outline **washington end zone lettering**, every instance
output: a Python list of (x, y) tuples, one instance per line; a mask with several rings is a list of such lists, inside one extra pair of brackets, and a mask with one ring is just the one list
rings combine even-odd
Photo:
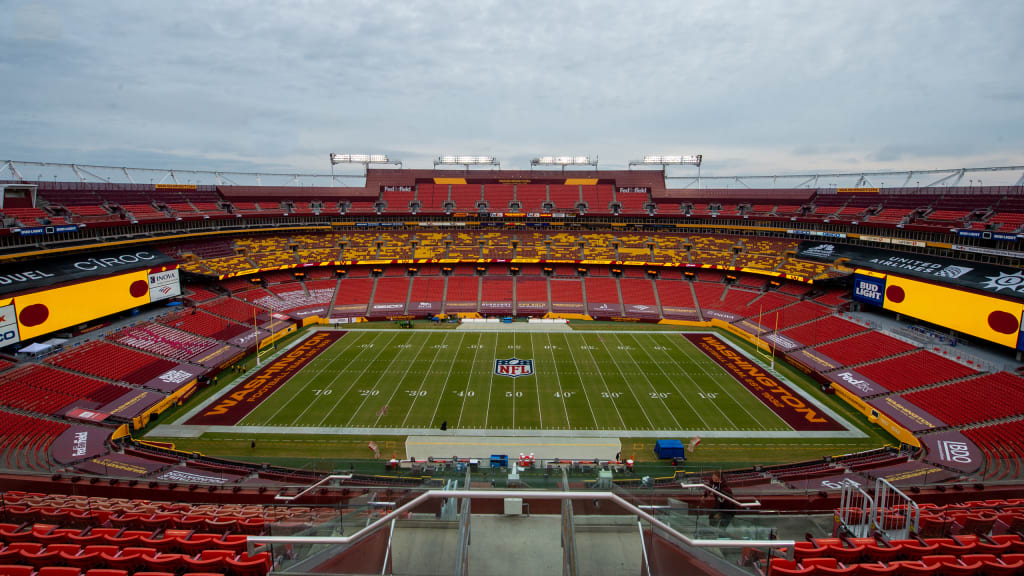
[(271, 394), (336, 341), (346, 332), (329, 331), (331, 332), (318, 332), (270, 364), (262, 368), (251, 378), (236, 386), (208, 409), (191, 418), (186, 424), (213, 425), (232, 425), (236, 424)]
[(828, 415), (823, 413), (796, 394), (785, 384), (763, 370), (716, 336), (707, 334), (684, 334), (683, 336), (724, 369), (770, 408), (791, 427), (797, 431), (844, 430), (842, 426)]

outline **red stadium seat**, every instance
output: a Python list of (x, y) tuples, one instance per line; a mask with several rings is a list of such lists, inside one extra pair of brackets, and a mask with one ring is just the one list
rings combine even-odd
[(235, 576), (265, 576), (272, 566), (270, 554), (267, 552), (260, 552), (251, 557), (246, 553), (242, 553), (236, 558), (227, 558), (227, 566), (230, 572)]
[(814, 567), (803, 567), (795, 560), (789, 560), (778, 558), (772, 558), (769, 563), (768, 574), (773, 574), (781, 576), (804, 575), (809, 575), (814, 571)]
[(960, 556), (964, 554), (969, 554), (974, 551), (975, 546), (973, 542), (966, 542), (959, 544), (951, 538), (927, 538), (927, 542), (938, 545), (938, 554), (943, 555), (949, 555)]
[(218, 537), (218, 535), (201, 533), (199, 534), (192, 534), (187, 538), (177, 538), (178, 546), (182, 553), (190, 556), (194, 556), (211, 547), (210, 542)]
[(129, 572), (125, 570), (109, 569), (91, 569), (86, 572), (84, 576), (128, 576)]
[(904, 560), (892, 563), (899, 566), (899, 574), (906, 576), (933, 576), (937, 575), (941, 563), (936, 563), (932, 564), (926, 563), (920, 560)]
[(939, 548), (937, 544), (931, 544), (927, 542), (922, 542), (912, 539), (901, 539), (889, 541), (894, 546), (900, 546), (902, 557), (907, 560), (918, 560), (927, 555), (937, 554)]
[(874, 562), (872, 563), (864, 563), (858, 564), (858, 575), (883, 576), (898, 574), (900, 567), (894, 563), (887, 564), (880, 562)]
[(0, 550), (0, 563), (6, 564), (13, 563), (17, 563), (21, 561), (23, 551), (32, 554), (39, 553), (42, 548), (42, 544), (35, 542), (14, 542), (9, 544), (2, 550)]
[(185, 556), (184, 559), (189, 571), (198, 572), (207, 572), (222, 571), (226, 569), (227, 565), (227, 559), (235, 556), (235, 552), (224, 550), (205, 550), (197, 556)]
[(805, 567), (814, 567), (814, 574), (820, 574), (832, 576), (848, 576), (856, 573), (858, 569), (858, 565), (853, 565), (847, 566), (839, 563), (835, 558), (825, 557), (807, 558), (800, 563)]
[(147, 568), (156, 571), (176, 573), (185, 570), (188, 566), (185, 560), (185, 555), (176, 553), (159, 553), (155, 555), (148, 555), (144, 557)]
[(923, 562), (931, 564), (938, 562), (940, 565), (938, 572), (941, 576), (971, 576), (980, 573), (982, 565), (980, 560), (970, 564), (963, 563), (959, 557), (948, 555), (939, 555), (927, 556), (922, 559)]
[(15, 565), (5, 564), (0, 566), (0, 576), (30, 576), (33, 572), (33, 567), (24, 565)]
[(63, 567), (49, 566), (40, 569), (35, 576), (81, 576), (81, 569), (74, 567)]

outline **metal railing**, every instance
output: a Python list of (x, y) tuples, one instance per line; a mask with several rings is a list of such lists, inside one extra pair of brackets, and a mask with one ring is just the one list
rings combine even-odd
[(393, 520), (431, 500), (446, 498), (479, 499), (486, 500), (514, 498), (537, 500), (599, 501), (612, 503), (633, 514), (686, 545), (699, 548), (729, 548), (762, 547), (771, 548), (786, 547), (792, 550), (795, 540), (753, 540), (697, 539), (688, 537), (620, 496), (611, 492), (594, 492), (578, 491), (556, 492), (521, 490), (492, 490), (484, 491), (456, 490), (428, 490), (349, 536), (249, 536), (247, 540), (249, 552), (254, 554), (257, 544), (323, 544), (354, 545), (386, 526)]

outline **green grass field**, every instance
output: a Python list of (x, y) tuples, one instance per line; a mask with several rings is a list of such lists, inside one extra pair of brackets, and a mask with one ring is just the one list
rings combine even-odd
[[(437, 428), (446, 420), (450, 429), (673, 430), (741, 431), (790, 431), (791, 427), (709, 358), (675, 332), (488, 333), (465, 331), (356, 331), (347, 333), (238, 423), (243, 426), (294, 427)], [(514, 378), (494, 374), (495, 359), (532, 359), (534, 375)]]

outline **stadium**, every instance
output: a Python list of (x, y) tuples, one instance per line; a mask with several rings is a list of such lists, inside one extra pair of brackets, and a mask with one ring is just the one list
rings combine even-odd
[(386, 155), (331, 154), (331, 174), (266, 174), (5, 161), (0, 166), (0, 421), (0, 573), (51, 576), (208, 573), (245, 576), (273, 573), (397, 574), (540, 573), (587, 574), (1024, 574), (1024, 381), (1022, 365), (1024, 166), (1007, 166), (906, 172), (806, 173), (783, 176), (700, 176), (701, 156), (644, 156), (624, 169), (603, 169), (589, 156), (539, 156), (525, 169), (506, 169), (492, 156), (437, 156), (433, 168), (408, 168)]

